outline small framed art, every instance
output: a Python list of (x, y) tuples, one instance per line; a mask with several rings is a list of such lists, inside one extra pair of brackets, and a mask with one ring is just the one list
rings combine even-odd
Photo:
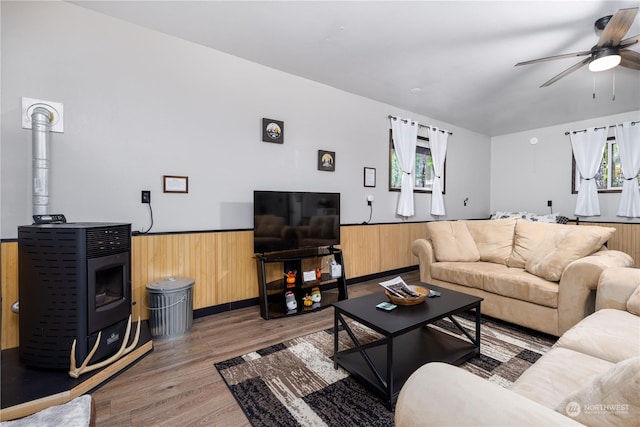
[(282, 144), (284, 143), (284, 122), (282, 121), (264, 118), (262, 120), (262, 140), (265, 142), (279, 143)]
[(375, 187), (376, 185), (376, 168), (364, 167), (364, 187)]
[(318, 170), (325, 171), (335, 171), (335, 152), (322, 150), (318, 150)]
[(163, 178), (163, 193), (188, 193), (188, 176), (172, 176), (164, 175)]

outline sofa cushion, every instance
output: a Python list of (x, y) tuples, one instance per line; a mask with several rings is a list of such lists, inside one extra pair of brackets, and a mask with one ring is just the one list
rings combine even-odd
[(395, 409), (395, 427), (416, 427), (420, 426), (439, 427), (517, 426), (526, 427), (581, 425), (569, 418), (541, 405), (458, 367), (439, 362), (431, 362), (422, 366), (409, 377), (400, 392)]
[[(640, 285), (640, 268), (624, 267), (608, 267), (601, 272), (597, 286), (595, 310), (609, 308), (632, 312), (629, 308), (628, 304), (631, 297)], [(592, 255), (591, 258), (601, 257), (612, 253), (618, 255), (618, 251), (604, 250), (606, 251), (600, 251)], [(636, 295), (640, 298), (640, 290)], [(631, 300), (631, 308), (635, 303)], [(630, 264), (633, 262), (629, 255)]]
[(616, 230), (616, 229), (612, 227), (594, 226), (588, 226), (568, 225), (569, 228), (579, 229), (584, 231), (588, 231), (596, 234), (600, 237), (599, 246), (603, 245), (612, 237)]
[(544, 306), (555, 308), (558, 306), (558, 284), (554, 282), (550, 282), (518, 268), (508, 268), (498, 271), (484, 277), (483, 286), (484, 290), (496, 294), (525, 301)]
[(563, 348), (554, 347), (546, 353), (519, 377), (514, 383), (511, 390), (543, 405), (551, 409), (555, 408), (571, 393), (591, 383), (594, 378), (610, 369), (614, 364), (605, 360), (575, 351)]
[(607, 371), (596, 377), (590, 383), (568, 395), (556, 408), (557, 411), (587, 425), (610, 426), (625, 426), (634, 427), (638, 425), (638, 420), (637, 416), (640, 412), (640, 355), (617, 363)]
[(464, 286), (482, 289), (485, 277), (499, 271), (508, 270), (508, 267), (500, 264), (481, 262), (439, 262), (432, 264), (430, 272), (432, 278), (441, 281), (458, 284)]
[(640, 286), (638, 286), (634, 292), (629, 298), (626, 304), (626, 307), (629, 312), (635, 315), (640, 316)]
[(568, 225), (535, 222), (519, 219), (517, 219), (514, 234), (514, 243), (512, 252), (506, 264), (511, 267), (525, 268), (525, 265), (530, 255), (548, 235), (552, 235)]
[(437, 261), (462, 262), (471, 262), (478, 261), (480, 257), (477, 247), (464, 221), (433, 221), (427, 223), (427, 231), (433, 244), (434, 254)]
[(512, 251), (516, 219), (511, 219), (486, 220), (470, 221), (465, 221), (468, 229), (472, 236), (478, 250), (481, 261), (493, 262), (505, 265)]
[(572, 349), (614, 363), (636, 356), (640, 348), (640, 317), (625, 311), (614, 309), (602, 309), (586, 317), (560, 337), (554, 346)]
[[(616, 229), (602, 227), (578, 227), (565, 226), (556, 233), (549, 235), (541, 242), (529, 256), (525, 264), (526, 270), (549, 281), (559, 281), (566, 265), (578, 259), (590, 255), (601, 248), (603, 239), (607, 240)], [(602, 231), (594, 230), (597, 228), (602, 228)], [(605, 230), (608, 237), (604, 238)]]

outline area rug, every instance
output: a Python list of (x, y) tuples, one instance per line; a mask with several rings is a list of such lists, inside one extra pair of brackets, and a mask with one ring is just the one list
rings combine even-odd
[[(304, 336), (221, 362), (215, 366), (253, 426), (393, 426), (394, 413), (388, 410), (381, 399), (367, 389), (341, 368), (334, 370), (332, 358), (333, 348), (333, 328)], [(460, 366), (464, 369), (507, 388), (532, 364), (554, 344), (556, 338), (493, 320), (483, 319), (481, 330), (481, 354)], [(363, 344), (380, 338), (375, 332), (353, 321), (351, 327)], [(429, 326), (457, 336), (463, 336), (447, 318)], [(346, 333), (339, 333), (340, 351), (354, 346)], [(474, 331), (474, 319), (466, 316), (457, 318), (462, 326)]]

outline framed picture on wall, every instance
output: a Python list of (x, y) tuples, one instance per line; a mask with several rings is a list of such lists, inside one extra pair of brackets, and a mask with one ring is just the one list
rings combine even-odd
[(335, 171), (335, 152), (322, 150), (318, 150), (318, 170), (325, 171)]
[(163, 178), (163, 193), (188, 193), (188, 176), (174, 176), (164, 175)]
[(262, 140), (265, 142), (279, 143), (282, 144), (284, 143), (284, 122), (279, 120), (275, 120), (266, 118), (262, 118)]

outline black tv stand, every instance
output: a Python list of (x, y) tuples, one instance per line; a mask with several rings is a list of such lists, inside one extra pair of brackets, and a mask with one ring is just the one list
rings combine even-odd
[[(309, 248), (256, 254), (259, 291), (260, 312), (262, 317), (267, 320), (275, 318), (308, 313), (325, 308), (338, 301), (344, 300), (348, 298), (343, 256), (341, 250), (331, 247)], [(328, 265), (322, 265), (323, 258), (332, 256), (341, 267), (341, 274), (337, 277), (331, 277)], [(303, 299), (314, 287), (318, 287), (322, 296), (321, 301), (310, 306), (305, 306)], [(282, 263), (282, 274), (275, 280), (267, 281), (267, 265), (272, 263)], [(285, 294), (290, 291), (294, 293), (297, 304), (297, 310), (288, 310), (285, 301)], [(319, 279), (315, 277), (311, 280), (304, 281), (303, 272), (314, 270), (321, 267), (321, 275)], [(296, 271), (295, 283), (287, 283), (285, 276), (288, 271)]]

